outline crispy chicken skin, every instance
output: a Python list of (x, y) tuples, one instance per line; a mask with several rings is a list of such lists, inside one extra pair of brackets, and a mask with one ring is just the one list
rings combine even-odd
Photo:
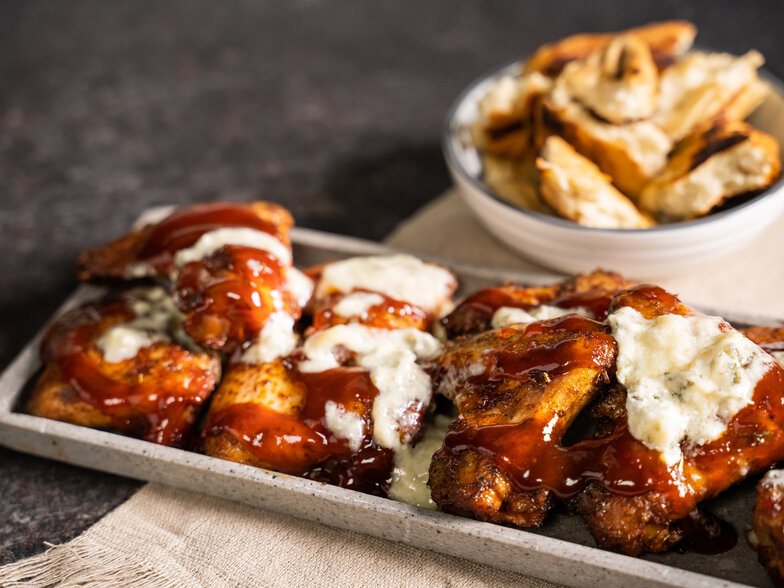
[(767, 351), (770, 352), (780, 352), (784, 351), (784, 327), (760, 326), (754, 326), (741, 331), (744, 335)]
[[(526, 526), (540, 526), (554, 502), (554, 493), (543, 487), (523, 488), (508, 468), (526, 469), (526, 464), (537, 459), (537, 440), (544, 436), (557, 444), (576, 416), (609, 381), (608, 373), (613, 369), (616, 346), (604, 325), (583, 317), (569, 316), (530, 325), (515, 325), (451, 341), (430, 367), (437, 389), (454, 402), (460, 417), (450, 426), (444, 446), (432, 458), (429, 482), (433, 499), (443, 510), (472, 515), (483, 520)], [(488, 450), (503, 453), (509, 460), (496, 459)]]
[(571, 36), (555, 43), (541, 46), (526, 63), (525, 72), (540, 72), (550, 76), (558, 75), (568, 63), (578, 59), (583, 59), (595, 51), (606, 47), (611, 41), (619, 36), (633, 35), (648, 45), (654, 61), (660, 69), (666, 68), (690, 48), (696, 35), (696, 28), (693, 24), (683, 21), (665, 21), (634, 28), (618, 33), (594, 34), (580, 34)]
[[(784, 368), (771, 362), (770, 368), (758, 384), (754, 394), (754, 401), (730, 419), (726, 432), (714, 441), (698, 446), (682, 443), (683, 460), (678, 468), (666, 468), (663, 461), (655, 459), (656, 450), (645, 449), (640, 443), (635, 454), (643, 458), (648, 455), (649, 461), (642, 471), (651, 476), (653, 488), (633, 496), (614, 492), (595, 479), (571, 500), (570, 506), (582, 516), (599, 545), (634, 555), (647, 551), (664, 551), (682, 539), (684, 535), (680, 520), (685, 518), (701, 500), (712, 497), (754, 472), (769, 466), (784, 457)], [(626, 306), (634, 307), (645, 319), (668, 314), (690, 315), (694, 313), (674, 296), (657, 287), (641, 286), (617, 294), (610, 311)], [(626, 428), (626, 416), (616, 399), (603, 413), (616, 415), (616, 434)]]
[[(272, 248), (268, 251), (256, 247), (252, 239), (260, 235), (277, 242), (280, 249), (290, 250), (289, 231), (293, 223), (291, 215), (282, 207), (265, 201), (242, 205), (221, 203), (200, 204), (181, 208), (157, 223), (140, 228), (104, 247), (82, 253), (78, 260), (78, 276), (84, 280), (125, 280), (143, 277), (171, 278), (177, 305), (187, 316), (183, 326), (198, 345), (230, 353), (258, 335), (271, 314), (281, 311), (296, 320), (301, 312), (294, 295), (288, 288), (287, 275), (291, 264)], [(201, 237), (214, 230), (245, 230), (246, 242), (229, 242), (191, 256), (177, 257), (179, 253), (201, 242)]]
[(26, 408), (31, 414), (84, 426), (112, 431), (165, 445), (181, 446), (186, 445), (202, 404), (208, 399), (220, 376), (220, 361), (212, 355), (188, 351), (160, 332), (150, 344), (141, 348), (130, 358), (109, 362), (98, 345), (101, 336), (111, 328), (132, 321), (135, 314), (125, 301), (106, 301), (86, 304), (68, 312), (55, 321), (48, 330), (42, 343), (41, 354), (45, 367), (32, 392)]
[[(309, 356), (307, 342), (291, 354), (273, 361), (250, 363), (241, 356), (235, 355), (209, 409), (203, 435), (204, 450), (209, 455), (385, 496), (390, 484), (394, 460), (393, 450), (377, 439), (375, 402), (380, 393), (367, 368), (358, 366), (357, 353), (339, 343), (330, 349), (338, 365), (322, 371), (311, 371), (300, 366)], [(325, 266), (318, 266), (305, 271), (317, 284), (306, 312), (312, 314), (312, 322), (305, 335), (313, 337), (341, 331), (346, 326), (383, 331), (406, 329), (423, 331), (429, 328), (441, 308), (451, 304), (451, 292), (457, 284), (446, 284), (445, 298), (433, 296), (428, 310), (382, 293), (359, 288), (344, 293), (322, 283)], [(429, 388), (427, 399), (412, 399), (401, 413), (395, 413), (394, 435), (401, 444), (409, 444), (419, 436), (430, 401)], [(348, 313), (338, 307), (351, 296), (359, 296), (360, 307), (349, 305), (357, 314)], [(443, 271), (439, 266), (431, 266), (431, 270)], [(444, 278), (455, 278), (444, 270)]]
[(589, 160), (577, 153), (566, 141), (556, 136), (551, 136), (546, 141), (539, 157), (536, 162), (541, 174), (541, 193), (544, 200), (563, 217), (577, 222), (581, 225), (602, 228), (646, 228), (656, 224), (649, 215), (641, 213), (632, 202), (612, 185), (612, 178), (602, 173), (600, 169)]
[(720, 121), (715, 125), (697, 132), (685, 138), (671, 157), (662, 174), (645, 186), (638, 199), (639, 206), (662, 221), (679, 221), (700, 217), (734, 197), (759, 192), (771, 186), (779, 177), (781, 169), (778, 143), (773, 137), (753, 128), (745, 122), (732, 122)]
[(477, 333), (488, 329), (494, 313), (501, 307), (528, 309), (544, 304), (549, 304), (566, 308), (581, 307), (589, 309), (597, 319), (603, 320), (613, 295), (619, 290), (629, 287), (634, 284), (616, 273), (598, 270), (588, 274), (580, 275), (562, 282), (544, 286), (525, 287), (509, 285), (483, 289), (466, 298), (448, 315), (441, 320), (449, 339), (461, 335)]
[(774, 584), (778, 586), (784, 586), (784, 470), (773, 470), (764, 476), (757, 486), (757, 497), (753, 517), (753, 530), (758, 558), (760, 562), (767, 570)]
[(160, 222), (136, 229), (109, 244), (82, 252), (77, 258), (77, 277), (82, 281), (119, 281), (156, 276), (167, 277), (173, 268), (175, 251), (194, 244), (202, 234), (216, 228), (252, 226), (261, 230), (268, 230), (288, 246), (288, 232), (294, 220), (286, 209), (276, 204), (260, 201), (247, 204), (229, 205), (219, 202), (193, 205), (180, 208)]

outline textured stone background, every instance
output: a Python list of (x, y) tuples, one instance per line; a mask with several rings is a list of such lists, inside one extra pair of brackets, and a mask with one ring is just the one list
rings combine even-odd
[[(98, 1), (45, 2), (0, 2), (0, 346), (0, 367), (4, 367), (73, 288), (72, 261), (77, 251), (122, 233), (139, 212), (150, 205), (224, 199), (271, 199), (290, 207), (300, 225), (379, 240), (400, 221), (449, 185), (438, 142), (445, 111), (462, 87), (489, 68), (526, 54), (542, 43), (580, 30), (611, 30), (668, 18), (689, 18), (700, 26), (699, 43), (739, 53), (755, 46), (767, 56), (770, 71), (784, 76), (784, 3), (777, 1), (626, 2), (549, 0), (538, 2), (387, 1), (358, 3), (305, 0), (284, 2), (142, 1), (121, 4)], [(0, 564), (38, 552), (45, 541), (60, 542), (72, 538), (132, 493), (139, 483), (0, 450)]]

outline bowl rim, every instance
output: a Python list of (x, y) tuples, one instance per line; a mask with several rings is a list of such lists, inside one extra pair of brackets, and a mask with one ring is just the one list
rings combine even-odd
[[(726, 210), (691, 220), (664, 224), (648, 228), (604, 228), (584, 226), (570, 220), (549, 215), (517, 206), (497, 195), (482, 181), (467, 172), (459, 160), (454, 145), (457, 126), (455, 120), (456, 112), (462, 108), (468, 97), (476, 88), (492, 79), (496, 79), (507, 73), (513, 68), (523, 66), (525, 59), (517, 58), (486, 72), (473, 80), (460, 92), (447, 111), (442, 136), (442, 153), (449, 168), (460, 176), (483, 195), (511, 210), (538, 221), (564, 229), (579, 230), (596, 233), (639, 235), (685, 230), (723, 220), (741, 211), (757, 206), (768, 196), (772, 196), (784, 186), (784, 172), (780, 172), (780, 177), (774, 184), (748, 201)], [(771, 85), (772, 89), (784, 101), (784, 81), (763, 67), (758, 70), (762, 79)], [(698, 47), (697, 50), (714, 51), (712, 48)], [(779, 145), (780, 157), (783, 148)]]

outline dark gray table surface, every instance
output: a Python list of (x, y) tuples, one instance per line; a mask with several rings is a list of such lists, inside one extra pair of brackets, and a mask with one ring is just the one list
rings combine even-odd
[[(397, 223), (450, 185), (438, 145), (445, 112), (462, 87), (489, 68), (526, 54), (542, 43), (577, 31), (618, 29), (655, 20), (686, 17), (700, 25), (699, 43), (739, 53), (754, 47), (765, 53), (771, 72), (784, 76), (784, 2), (676, 1), (625, 2), (548, 0), (539, 2), (384, 1), (356, 3), (309, 0), (282, 2), (221, 2), (182, 0), (166, 2), (0, 2), (0, 333), (0, 368), (6, 365), (75, 286), (72, 261), (77, 251), (119, 235), (144, 208), (157, 204), (201, 201), (268, 199), (287, 205), (302, 226), (381, 240)], [(0, 564), (42, 551), (44, 543), (68, 541), (128, 497), (140, 483), (31, 457), (0, 448)]]

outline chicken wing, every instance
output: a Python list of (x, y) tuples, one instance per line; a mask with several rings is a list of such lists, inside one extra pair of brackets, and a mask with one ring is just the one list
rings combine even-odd
[(165, 445), (186, 446), (200, 408), (212, 392), (220, 376), (220, 362), (214, 355), (188, 350), (173, 340), (172, 317), (173, 303), (165, 303), (162, 290), (143, 293), (136, 291), (111, 300), (85, 304), (67, 312), (50, 326), (42, 342), (41, 355), (45, 367), (32, 392), (27, 408), (31, 414), (90, 427), (113, 431)]
[(428, 365), (437, 390), (452, 400), (461, 415), (450, 427), (443, 447), (432, 458), (429, 483), (433, 499), (443, 510), (472, 515), (483, 520), (535, 527), (542, 523), (560, 489), (571, 482), (557, 466), (558, 461), (549, 462), (549, 446), (557, 446), (577, 415), (610, 380), (616, 351), (615, 342), (601, 323), (574, 314), (529, 325), (518, 324), (448, 342), (441, 354)]
[(216, 203), (195, 205), (178, 210), (156, 224), (145, 226), (102, 248), (84, 252), (78, 261), (80, 279), (130, 279), (138, 277), (171, 278), (177, 305), (187, 316), (183, 327), (199, 345), (229, 353), (265, 336), (262, 331), (268, 325), (272, 328), (281, 321), (270, 319), (281, 315), (293, 322), (301, 316), (300, 306), (306, 302), (310, 292), (307, 281), (293, 268), (288, 234), (293, 221), (289, 213), (279, 206), (261, 201), (246, 205)]
[(467, 334), (478, 333), (491, 327), (493, 317), (501, 308), (514, 308), (526, 310), (545, 305), (566, 310), (577, 308), (599, 320), (604, 320), (613, 295), (618, 291), (634, 284), (616, 273), (597, 270), (589, 274), (580, 275), (566, 281), (546, 286), (523, 287), (511, 285), (482, 289), (463, 300), (451, 313), (441, 320), (449, 338)]
[(757, 486), (757, 497), (753, 517), (753, 544), (757, 551), (759, 561), (767, 569), (772, 581), (777, 586), (784, 586), (784, 470), (772, 470), (764, 476)]
[[(629, 356), (630, 341), (622, 337), (619, 341), (618, 378), (628, 390), (623, 408), (616, 399), (608, 412), (615, 420), (614, 432), (599, 439), (576, 443), (570, 450), (588, 447), (612, 458), (571, 502), (571, 507), (582, 515), (599, 545), (632, 554), (648, 551), (664, 551), (686, 536), (684, 521), (702, 499), (713, 497), (749, 474), (769, 466), (784, 457), (784, 368), (761, 355), (760, 349), (743, 342), (728, 324), (709, 317), (690, 326), (692, 335), (684, 339), (666, 338), (664, 325), (682, 324), (679, 318), (698, 316), (672, 295), (657, 287), (642, 286), (619, 293), (611, 306), (610, 325), (615, 312), (632, 308), (647, 326), (639, 331), (638, 348), (646, 351), (633, 362), (639, 365), (643, 357), (664, 357), (673, 362), (671, 370), (661, 374), (664, 385), (655, 404), (645, 404), (645, 388), (654, 385), (644, 378), (636, 382), (626, 371), (626, 382), (622, 374), (631, 367), (623, 355)], [(695, 355), (694, 362), (705, 362), (700, 369), (718, 369), (723, 378), (716, 389), (721, 399), (713, 398), (703, 373), (677, 365), (676, 356), (685, 350)], [(711, 333), (713, 343), (707, 347), (691, 338), (703, 329)], [(686, 412), (671, 412), (666, 393), (672, 393), (672, 404), (689, 407)], [(733, 387), (750, 384), (748, 402)], [(715, 402), (715, 413), (705, 414), (705, 405)], [(645, 336), (659, 337), (659, 347)], [(721, 402), (734, 403), (735, 412)], [(670, 445), (662, 444), (661, 438), (669, 439)], [(614, 337), (621, 336), (614, 326)]]
[(444, 268), (407, 256), (383, 256), (372, 258), (353, 258), (307, 270), (315, 281), (314, 296), (308, 308), (315, 314), (303, 345), (287, 357), (257, 363), (246, 355), (235, 357), (210, 408), (204, 433), (204, 449), (210, 455), (294, 474), (374, 494), (385, 495), (391, 483), (396, 449), (412, 444), (419, 434), (432, 397), (430, 378), (417, 364), (417, 359), (435, 352), (440, 343), (425, 331), (448, 305), (456, 285), (455, 277)]

